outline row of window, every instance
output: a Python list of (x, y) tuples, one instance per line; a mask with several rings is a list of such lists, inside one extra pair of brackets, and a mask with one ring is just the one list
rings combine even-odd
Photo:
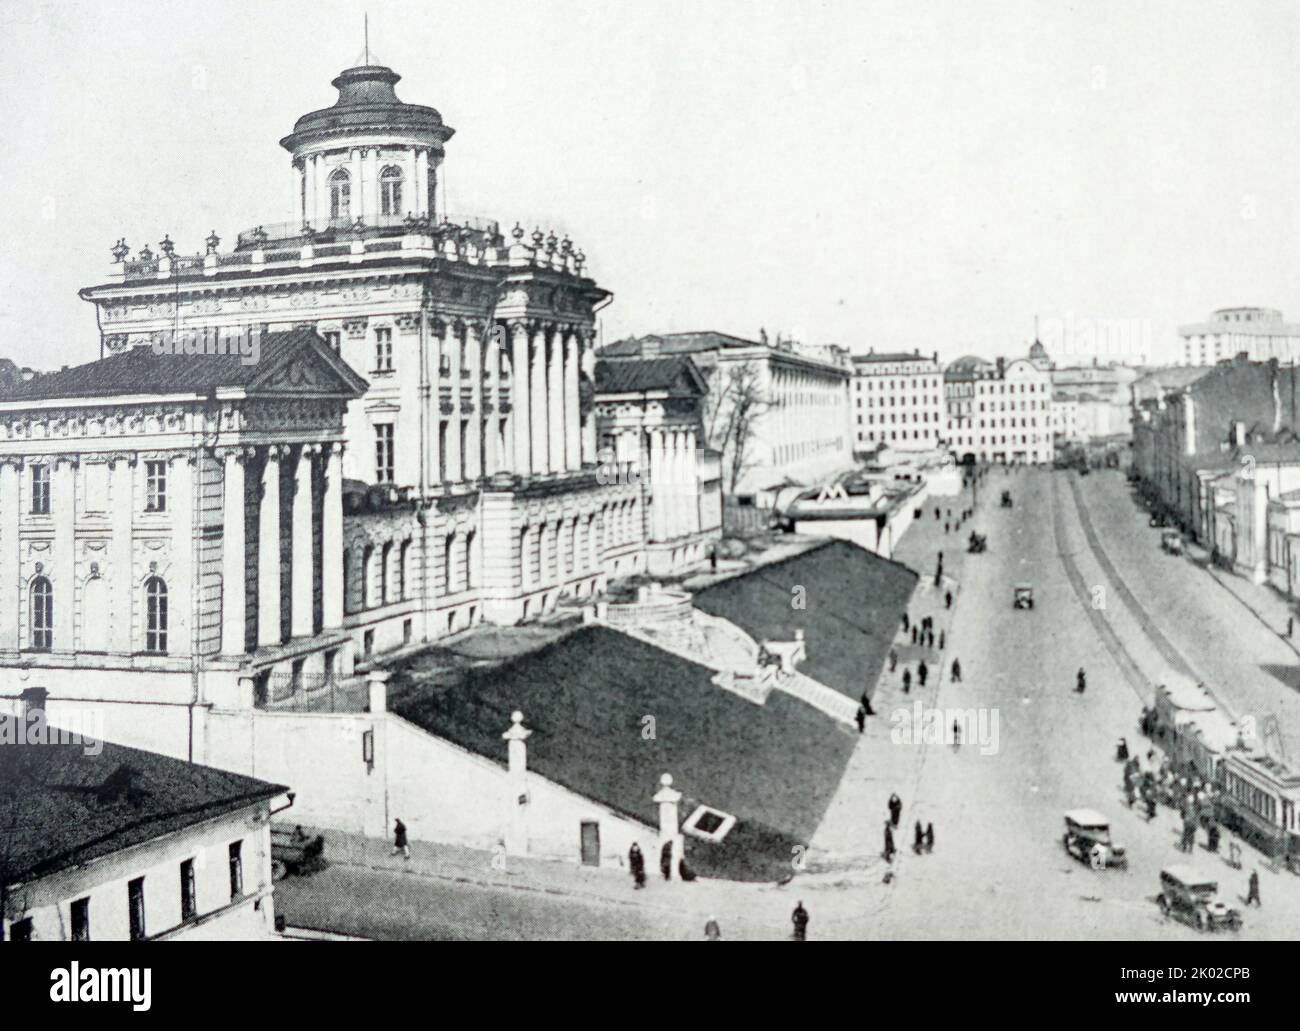
[(883, 391), (888, 390), (919, 389), (929, 387), (939, 387), (942, 383), (938, 377), (930, 377), (919, 380), (909, 376), (906, 380), (882, 379), (873, 379), (869, 377), (861, 377), (856, 381), (868, 390), (877, 389)]
[[(350, 219), (352, 178), (348, 170), (340, 167), (332, 172), (328, 180), (330, 219)], [(381, 171), (379, 180), (381, 213), (387, 216), (402, 215), (403, 173), (399, 167), (389, 165)], [(306, 212), (306, 177), (303, 176), (300, 183), (302, 208)]]
[[(36, 575), (29, 584), (29, 650), (47, 652), (54, 649), (54, 619), (55, 593), (51, 580), (43, 575)], [(146, 580), (144, 587), (146, 620), (145, 651), (154, 654), (166, 654), (168, 650), (168, 628), (169, 622), (167, 586), (161, 578), (154, 576)]]
[[(145, 512), (150, 513), (162, 513), (167, 511), (167, 462), (163, 460), (150, 460), (145, 463), (146, 480)], [(48, 463), (30, 465), (30, 514), (35, 515), (50, 515), (52, 511), (52, 466)]]
[[(914, 395), (910, 398), (893, 395), (880, 398), (880, 407), (904, 407), (910, 403), (914, 407), (919, 407), (923, 405), (929, 405), (937, 408), (941, 402), (937, 395), (924, 395), (920, 396)], [(876, 408), (876, 401), (875, 397), (868, 397), (866, 408)], [(857, 408), (863, 408), (862, 399), (857, 398)]]
[[(145, 901), (145, 876), (128, 881), (127, 895), (130, 940), (143, 940), (148, 936)], [(182, 923), (195, 919), (199, 913), (195, 860), (191, 858), (181, 862), (179, 866), (179, 885)], [(90, 896), (72, 900), (69, 905), (71, 941), (92, 941)], [(230, 902), (239, 901), (244, 895), (242, 856), (242, 840), (229, 844), (228, 851)], [(32, 919), (28, 917), (14, 922), (8, 930), (12, 941), (30, 941), (33, 935)]]

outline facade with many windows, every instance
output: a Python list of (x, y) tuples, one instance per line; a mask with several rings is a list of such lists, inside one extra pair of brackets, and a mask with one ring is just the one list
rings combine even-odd
[(6, 745), (0, 751), (0, 777), (5, 778), (8, 837), (3, 865), (5, 910), (0, 916), (5, 941), (267, 940), (275, 937), (270, 821), (272, 803), (287, 790), (281, 786), (102, 741), (97, 752), (77, 742)]
[[(100, 699), (109, 719), (124, 724), (118, 737), (173, 751), (189, 750), (212, 708), (232, 706), (242, 676), (265, 687), (276, 673), (345, 677), (352, 672), (352, 647), (344, 625), (342, 576), (344, 481), (342, 470), (344, 409), (366, 386), (314, 333), (297, 329), (260, 338), (261, 363), (244, 366), (237, 356), (158, 355), (144, 346), (23, 383), (0, 398), (0, 582), (8, 586), (0, 604), (0, 699), (34, 683), (50, 692), (52, 712), (69, 699)], [(133, 705), (157, 704), (156, 716), (135, 726)]]
[(1204, 322), (1180, 326), (1178, 332), (1180, 343), (1179, 364), (1183, 366), (1211, 366), (1222, 360), (1233, 359), (1243, 353), (1251, 362), (1276, 359), (1285, 364), (1293, 364), (1300, 360), (1300, 325), (1284, 323), (1283, 312), (1275, 309), (1252, 307), (1218, 309)]
[(918, 352), (872, 352), (853, 356), (853, 431), (856, 451), (871, 450), (881, 442), (902, 451), (935, 449), (946, 439), (946, 412), (943, 372), (936, 355), (924, 356)]
[(948, 448), (959, 462), (1050, 463), (1055, 457), (1051, 372), (1026, 359), (998, 359), (994, 362), (968, 355), (951, 363), (944, 372), (944, 392), (947, 409)]

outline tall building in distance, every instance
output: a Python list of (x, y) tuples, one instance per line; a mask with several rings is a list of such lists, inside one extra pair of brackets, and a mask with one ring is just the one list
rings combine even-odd
[(1256, 307), (1238, 307), (1215, 310), (1205, 322), (1179, 326), (1180, 350), (1178, 364), (1185, 366), (1208, 366), (1243, 353), (1252, 361), (1265, 361), (1273, 357), (1285, 364), (1296, 363), (1300, 358), (1300, 325), (1285, 323), (1281, 310)]
[(918, 352), (875, 352), (873, 348), (866, 355), (853, 355), (853, 431), (856, 451), (868, 451), (881, 442), (896, 450), (929, 450), (939, 447), (947, 437), (943, 371), (936, 352), (928, 357)]

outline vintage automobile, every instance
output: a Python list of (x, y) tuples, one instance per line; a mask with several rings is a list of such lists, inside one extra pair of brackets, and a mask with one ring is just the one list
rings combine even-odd
[(1010, 491), (1004, 490), (1001, 494), (1001, 507), (1005, 508), (1009, 508), (1013, 507), (1012, 497)]
[(1111, 837), (1109, 819), (1099, 812), (1091, 809), (1078, 809), (1065, 812), (1064, 816), (1066, 829), (1063, 841), (1066, 852), (1073, 857), (1098, 869), (1109, 867), (1127, 868), (1127, 857), (1125, 848), (1114, 842)]
[(1166, 529), (1161, 533), (1161, 548), (1167, 553), (1173, 555), (1181, 555), (1183, 552), (1183, 541), (1181, 536), (1176, 530)]
[(1200, 930), (1214, 930), (1226, 927), (1236, 931), (1243, 924), (1240, 911), (1218, 900), (1218, 886), (1216, 881), (1201, 874), (1189, 865), (1167, 866), (1161, 870), (1161, 892), (1157, 900), (1163, 916), (1171, 916)]
[(1034, 608), (1033, 588), (1031, 584), (1023, 583), (1014, 585), (1013, 608), (1018, 609), (1030, 609)]
[(1164, 514), (1159, 512), (1155, 512), (1149, 517), (1148, 526), (1154, 528), (1162, 528), (1170, 526), (1168, 520)]
[(968, 552), (973, 553), (984, 553), (987, 549), (987, 539), (986, 535), (978, 534), (972, 531), (969, 538), (968, 547)]

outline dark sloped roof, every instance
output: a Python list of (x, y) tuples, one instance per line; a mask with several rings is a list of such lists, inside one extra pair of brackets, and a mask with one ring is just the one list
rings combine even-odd
[(916, 352), (887, 352), (875, 353), (874, 351), (867, 354), (856, 354), (852, 356), (852, 362), (857, 363), (897, 362), (910, 361), (930, 361), (930, 356), (924, 356)]
[[(312, 329), (294, 329), (261, 334), (259, 362), (246, 365), (236, 345), (229, 354), (155, 354), (151, 346), (140, 346), (85, 364), (44, 375), (12, 387), (0, 400), (41, 400), (100, 396), (210, 392), (219, 388), (242, 387), (249, 391), (281, 389), (356, 397), (368, 386)], [(285, 383), (281, 375), (293, 363), (315, 374), (306, 379), (296, 374)]]
[(293, 133), (281, 140), (281, 145), (291, 151), (301, 144), (345, 132), (359, 132), (369, 129), (389, 131), (401, 130), (427, 141), (441, 143), (449, 140), (455, 131), (443, 123), (440, 113), (432, 107), (405, 103), (397, 97), (394, 87), (401, 77), (391, 69), (380, 65), (361, 65), (345, 70), (331, 82), (340, 93), (333, 106), (311, 112), (300, 117), (295, 124)]
[(691, 360), (680, 355), (660, 358), (599, 360), (595, 367), (595, 388), (598, 393), (612, 394), (651, 391), (685, 392), (700, 395), (707, 393), (707, 387)]
[[(808, 676), (855, 699), (875, 683), (919, 576), (913, 570), (845, 541), (835, 540), (791, 557), (718, 582), (696, 593), (695, 604), (702, 610), (735, 623), (756, 640), (793, 641), (796, 628), (804, 631), (807, 657), (799, 668)], [(796, 609), (792, 602), (801, 595), (806, 605)]]
[[(793, 846), (808, 843), (834, 793), (856, 741), (856, 734), (821, 712), (776, 690), (759, 706), (711, 683), (714, 671), (608, 628), (592, 625), (498, 667), (469, 669), (461, 677), (420, 678), (412, 668), (420, 660), (396, 669), (388, 694), (391, 711), (435, 734), (501, 763), (507, 752), (501, 737), (515, 708), (521, 710), (530, 729), (528, 760), (530, 769), (616, 811), (657, 827), (654, 797), (662, 773), (669, 772), (683, 795), (682, 820), (701, 802), (736, 816), (738, 823), (719, 846), (689, 838), (688, 860), (699, 873), (742, 880), (778, 880), (789, 874)], [(654, 737), (643, 736), (645, 715), (655, 716)]]
[(284, 793), (287, 787), (104, 741), (100, 754), (88, 754), (83, 744), (0, 744), (0, 819), (4, 824), (8, 854), (0, 856), (7, 879), (12, 885), (92, 860)]
[(657, 346), (660, 354), (687, 354), (729, 348), (738, 348), (762, 346), (761, 342), (713, 331), (699, 331), (682, 333), (654, 334), (638, 338), (629, 338), (611, 343), (600, 350), (599, 357), (633, 357), (641, 355), (645, 349), (648, 340), (652, 347)]

